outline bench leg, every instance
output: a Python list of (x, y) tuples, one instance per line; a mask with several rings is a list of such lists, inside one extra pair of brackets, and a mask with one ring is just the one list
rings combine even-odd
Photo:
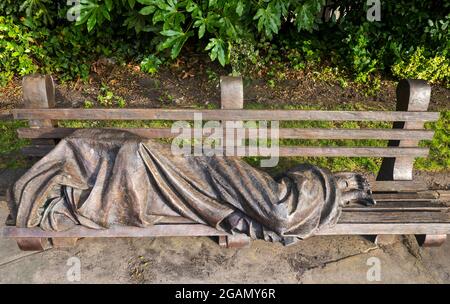
[(222, 248), (227, 248), (227, 237), (225, 236), (218, 236), (218, 245)]
[(374, 243), (377, 245), (382, 246), (386, 246), (391, 245), (397, 241), (398, 239), (398, 235), (392, 235), (387, 234), (383, 235), (376, 235), (375, 238)]
[(447, 237), (447, 235), (443, 234), (445, 235), (417, 235), (415, 236), (420, 246), (425, 247), (438, 247), (442, 245), (445, 241)]
[(77, 242), (78, 238), (62, 237), (58, 238), (53, 238), (52, 237), (51, 242), (54, 248), (70, 248), (75, 247)]
[(242, 234), (243, 235), (241, 235), (219, 236), (219, 240), (218, 242), (220, 247), (225, 248), (244, 248), (249, 247), (251, 243), (251, 239), (247, 236)]
[[(428, 109), (431, 93), (431, 87), (424, 80), (410, 80), (401, 80), (396, 89), (397, 100), (396, 111), (405, 111), (426, 112)], [(400, 156), (402, 157), (391, 158), (384, 158), (381, 165), (380, 170), (377, 177), (377, 181), (389, 181), (412, 180), (413, 176), (413, 171), (414, 157), (406, 156)], [(411, 121), (407, 122), (398, 121), (393, 123), (393, 129), (424, 129), (424, 123)], [(419, 144), (419, 140), (412, 138), (411, 139), (401, 140), (390, 140), (388, 144), (389, 147), (417, 147)], [(427, 243), (434, 243), (437, 241), (431, 241), (431, 238)]]
[(20, 250), (25, 251), (43, 251), (47, 245), (48, 241), (46, 238), (17, 238), (15, 239)]

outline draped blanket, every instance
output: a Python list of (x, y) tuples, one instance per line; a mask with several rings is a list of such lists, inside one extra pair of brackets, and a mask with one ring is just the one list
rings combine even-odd
[(113, 130), (92, 130), (86, 129), (77, 131), (63, 140), (49, 153), (39, 161), (14, 184), (9, 201), (11, 215), (18, 227), (40, 227), (46, 230), (64, 231), (78, 225), (96, 229), (102, 229), (117, 225), (145, 227), (157, 223), (167, 216), (182, 217), (232, 233), (245, 233), (251, 237), (273, 241), (282, 241), (288, 237), (306, 238), (323, 228), (332, 226), (337, 222), (340, 212), (340, 193), (332, 176), (328, 171), (311, 165), (300, 165), (288, 171), (277, 179), (249, 165), (238, 158), (213, 156), (173, 156), (170, 146), (141, 138), (128, 132)]

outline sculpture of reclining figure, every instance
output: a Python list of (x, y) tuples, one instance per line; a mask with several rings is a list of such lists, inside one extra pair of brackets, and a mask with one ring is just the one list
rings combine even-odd
[(125, 131), (84, 129), (77, 131), (65, 138), (49, 153), (39, 161), (15, 183), (10, 193), (9, 203), (10, 211), (10, 223), (19, 227), (40, 227), (46, 230), (63, 231), (79, 225), (95, 229), (102, 229), (117, 225), (145, 227), (157, 223), (165, 216), (178, 216), (231, 233), (244, 233), (255, 239), (284, 242), (288, 239), (306, 238), (321, 229), (333, 226), (337, 222), (343, 205), (350, 201), (357, 200), (370, 204), (374, 203), (367, 183), (361, 175), (350, 173), (332, 174), (327, 170), (306, 164), (291, 169), (275, 180), (266, 173), (252, 167), (239, 158), (214, 156), (173, 156), (170, 146), (144, 139)]

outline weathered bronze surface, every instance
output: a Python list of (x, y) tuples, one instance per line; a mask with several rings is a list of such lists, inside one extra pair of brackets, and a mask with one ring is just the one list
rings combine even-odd
[(123, 131), (86, 129), (77, 131), (65, 138), (48, 154), (38, 162), (23, 176), (17, 181), (10, 192), (9, 205), (16, 227), (40, 227), (45, 230), (64, 231), (79, 225), (95, 229), (102, 229), (114, 226), (130, 226), (145, 227), (158, 223), (164, 216), (178, 216), (234, 234), (245, 234), (252, 238), (289, 243), (298, 238), (305, 238), (336, 224), (344, 204), (350, 201), (357, 200), (370, 204), (374, 202), (368, 185), (362, 176), (352, 173), (332, 174), (327, 170), (306, 164), (295, 167), (276, 179), (235, 157), (174, 156), (169, 146)]

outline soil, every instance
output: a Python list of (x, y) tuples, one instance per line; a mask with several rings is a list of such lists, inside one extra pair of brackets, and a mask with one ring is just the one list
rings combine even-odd
[[(116, 65), (110, 60), (100, 59), (92, 65), (92, 72), (88, 82), (75, 81), (62, 84), (56, 79), (57, 88), (56, 99), (58, 107), (83, 107), (85, 100), (93, 102), (95, 106), (101, 106), (96, 103), (100, 88), (106, 85), (115, 95), (123, 97), (127, 103), (127, 107), (193, 107), (219, 106), (220, 93), (219, 86), (219, 75), (226, 75), (230, 72), (211, 62), (206, 56), (192, 54), (187, 57), (181, 58), (169, 66), (162, 67), (157, 75), (151, 76), (140, 71), (139, 66), (133, 65)], [(320, 106), (325, 109), (344, 104), (360, 104), (387, 110), (395, 110), (395, 94), (396, 82), (391, 80), (383, 80), (379, 92), (374, 96), (367, 96), (366, 90), (351, 82), (344, 88), (335, 80), (328, 80), (320, 79), (311, 72), (289, 70), (280, 72), (285, 75), (286, 79), (276, 81), (274, 86), (269, 86), (266, 79), (244, 79), (245, 102), (275, 108), (285, 105), (313, 105)], [(8, 109), (21, 106), (21, 85), (19, 80), (15, 80), (8, 86), (0, 90), (0, 109)], [(450, 109), (450, 89), (433, 84), (430, 110), (435, 111)]]

